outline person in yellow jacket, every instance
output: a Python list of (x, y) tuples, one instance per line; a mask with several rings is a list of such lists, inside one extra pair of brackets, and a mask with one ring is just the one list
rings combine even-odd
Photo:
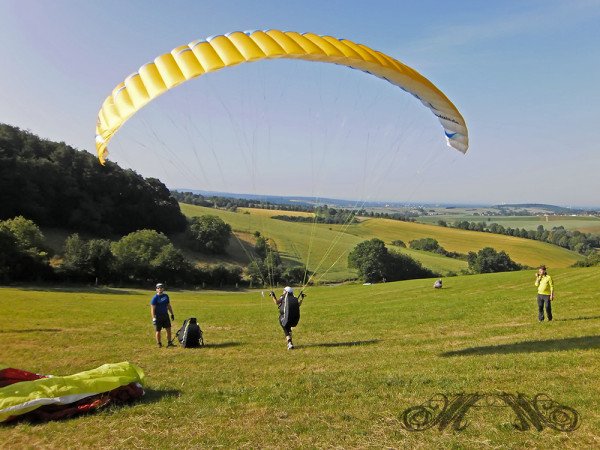
[(551, 303), (554, 297), (554, 285), (551, 276), (547, 274), (545, 266), (541, 266), (538, 273), (536, 273), (536, 279), (535, 284), (538, 288), (537, 300), (539, 313), (538, 318), (540, 322), (544, 322), (544, 308), (545, 308), (548, 321), (552, 321), (552, 312)]

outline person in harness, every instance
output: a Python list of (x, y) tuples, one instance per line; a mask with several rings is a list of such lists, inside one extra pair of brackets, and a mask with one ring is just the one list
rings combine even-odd
[(294, 348), (292, 340), (292, 327), (297, 326), (300, 316), (300, 307), (305, 296), (302, 292), (298, 298), (293, 296), (293, 289), (287, 285), (279, 298), (276, 297), (275, 293), (271, 290), (270, 295), (274, 302), (279, 308), (280, 315), (279, 320), (280, 324), (283, 329), (287, 342), (287, 349), (290, 350)]

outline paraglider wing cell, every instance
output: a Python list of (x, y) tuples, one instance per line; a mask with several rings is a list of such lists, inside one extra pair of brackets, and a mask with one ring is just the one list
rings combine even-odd
[(444, 129), (448, 145), (464, 153), (468, 150), (468, 132), (464, 119), (452, 102), (434, 85), (416, 71), (393, 58), (370, 48), (347, 40), (307, 33), (269, 31), (236, 32), (192, 42), (186, 46), (178, 47), (171, 52), (160, 56), (126, 78), (105, 100), (98, 114), (96, 132), (96, 148), (100, 162), (104, 163), (108, 154), (107, 143), (128, 118), (150, 101), (183, 82), (201, 75), (245, 62), (250, 62), (262, 59), (274, 59), (283, 58), (332, 63), (367, 72), (391, 83), (410, 93), (418, 99), (437, 116)]

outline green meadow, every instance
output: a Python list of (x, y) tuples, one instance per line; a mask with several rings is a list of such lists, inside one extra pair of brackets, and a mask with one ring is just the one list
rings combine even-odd
[(401, 240), (407, 244), (411, 240), (431, 237), (436, 239), (446, 250), (466, 254), (470, 251), (476, 252), (485, 247), (506, 251), (513, 260), (523, 265), (534, 267), (545, 264), (550, 268), (565, 268), (584, 258), (577, 253), (546, 243), (508, 236), (462, 230), (419, 223), (398, 221), (387, 219), (369, 219), (347, 226), (287, 222), (269, 218), (278, 214), (293, 215), (286, 212), (256, 209), (240, 209), (236, 212), (180, 204), (182, 211), (189, 216), (208, 214), (217, 215), (230, 224), (237, 238), (227, 251), (245, 266), (251, 259), (252, 235), (257, 231), (274, 241), (283, 258), (290, 264), (307, 263), (310, 271), (318, 272), (313, 281), (336, 282), (355, 277), (355, 273), (347, 267), (347, 255), (360, 242), (376, 237), (384, 241), (391, 250), (403, 252), (419, 261), (425, 266), (443, 275), (451, 272), (458, 273), (468, 266), (465, 262), (428, 253), (390, 246), (392, 241)]
[(577, 230), (582, 232), (595, 234), (600, 233), (600, 218), (592, 216), (494, 216), (490, 217), (486, 216), (476, 216), (465, 214), (463, 215), (444, 215), (422, 216), (418, 217), (417, 221), (421, 223), (433, 224), (437, 224), (439, 220), (443, 220), (450, 224), (456, 221), (483, 222), (489, 224), (496, 223), (505, 227), (516, 228), (530, 230), (535, 230), (541, 225), (547, 230), (561, 226), (568, 230)]
[[(533, 270), (447, 278), (441, 291), (432, 289), (433, 279), (376, 284), (308, 287), (300, 323), (294, 332), (295, 349), (287, 352), (275, 305), (259, 291), (219, 292), (169, 291), (178, 325), (186, 318), (196, 316), (204, 332), (206, 346), (200, 349), (156, 348), (149, 307), (152, 291), (109, 289), (57, 289), (38, 287), (1, 287), (3, 325), (0, 334), (1, 362), (10, 366), (42, 374), (68, 375), (110, 362), (131, 361), (146, 371), (145, 396), (132, 404), (112, 406), (88, 415), (46, 423), (18, 422), (1, 426), (3, 448), (427, 448), (598, 448), (600, 444), (600, 314), (598, 293), (600, 267), (588, 268), (558, 268), (550, 271), (556, 285), (553, 322), (538, 323)], [(443, 408), (438, 399), (472, 398), (480, 400), (459, 409)], [(519, 408), (508, 407), (500, 398), (520, 399)], [(413, 431), (419, 423), (425, 429)]]

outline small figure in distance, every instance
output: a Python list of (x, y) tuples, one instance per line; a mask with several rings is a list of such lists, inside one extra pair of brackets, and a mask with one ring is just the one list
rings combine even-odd
[(538, 273), (536, 273), (536, 278), (535, 285), (538, 289), (537, 301), (538, 305), (538, 316), (539, 322), (544, 322), (544, 306), (545, 308), (548, 321), (552, 321), (552, 312), (551, 303), (554, 297), (554, 288), (553, 281), (550, 275), (547, 275), (546, 268), (543, 264), (539, 269)]
[(170, 300), (168, 295), (164, 293), (164, 286), (161, 282), (156, 285), (156, 294), (151, 301), (151, 312), (153, 323), (155, 327), (156, 340), (158, 347), (162, 347), (161, 338), (161, 332), (162, 328), (166, 329), (167, 338), (168, 342), (167, 347), (171, 347), (175, 346), (171, 340), (171, 323), (169, 319), (169, 311), (171, 320), (174, 320), (174, 315)]
[(299, 298), (293, 296), (293, 288), (286, 286), (281, 296), (278, 299), (273, 291), (269, 292), (275, 304), (279, 307), (280, 314), (279, 319), (280, 324), (283, 329), (287, 342), (287, 349), (290, 350), (294, 348), (292, 340), (292, 327), (295, 327), (298, 323), (300, 316), (300, 307), (305, 296), (305, 293), (300, 293)]
[(434, 286), (435, 289), (441, 289), (442, 287), (442, 279), (439, 279), (435, 281)]

